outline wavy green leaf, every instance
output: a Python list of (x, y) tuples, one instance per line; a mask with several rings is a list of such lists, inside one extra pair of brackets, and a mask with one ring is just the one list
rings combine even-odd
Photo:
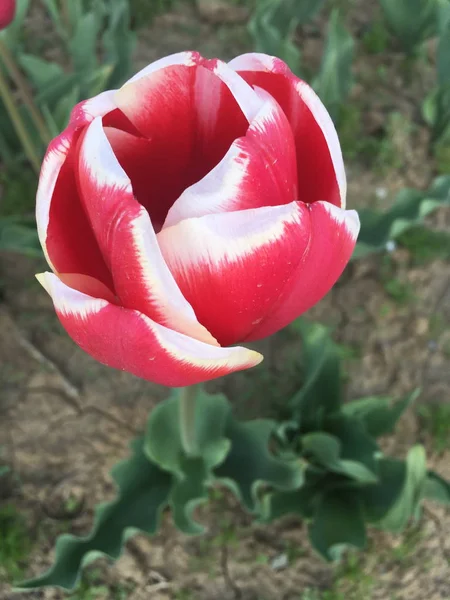
[(356, 494), (342, 490), (333, 490), (323, 495), (318, 503), (313, 517), (313, 521), (309, 527), (309, 534), (312, 545), (325, 559), (330, 561), (339, 559), (343, 551), (349, 547), (364, 548), (367, 542), (362, 506)]
[(170, 501), (173, 511), (175, 523), (182, 529), (190, 533), (198, 533), (202, 531), (201, 525), (193, 522), (191, 516), (193, 508), (208, 498), (207, 487), (219, 481), (228, 486), (244, 503), (249, 510), (256, 510), (258, 501), (258, 489), (263, 485), (270, 485), (282, 489), (293, 489), (300, 486), (302, 481), (302, 470), (299, 461), (283, 460), (275, 456), (270, 449), (270, 441), (276, 424), (269, 420), (257, 420), (241, 424), (232, 415), (231, 406), (222, 394), (211, 395), (201, 390), (196, 398), (195, 438), (197, 442), (198, 458), (187, 458), (184, 453), (179, 422), (180, 392), (175, 390), (169, 399), (155, 408), (150, 416), (146, 436), (146, 453), (151, 460), (175, 476), (175, 481)]
[(95, 512), (94, 526), (89, 536), (78, 538), (72, 535), (62, 535), (57, 539), (54, 565), (42, 575), (19, 584), (17, 589), (29, 589), (46, 586), (56, 586), (69, 590), (75, 586), (79, 580), (82, 568), (103, 554), (116, 560), (120, 555), (127, 539), (138, 531), (153, 534), (158, 530), (161, 512), (168, 506), (172, 482), (171, 476), (167, 473), (148, 461), (143, 451), (143, 438), (138, 438), (131, 443), (133, 453), (131, 457), (115, 466), (111, 472), (118, 489), (118, 497), (112, 501), (98, 506)]
[(449, 506), (450, 506), (450, 483), (433, 471), (429, 471), (426, 478), (423, 491), (423, 498), (431, 500)]
[(364, 427), (368, 434), (376, 438), (380, 436), (392, 433), (399, 419), (408, 406), (416, 399), (421, 390), (416, 390), (397, 402), (392, 402), (391, 398), (378, 396), (368, 397), (346, 403), (342, 408), (342, 412), (346, 415), (357, 419)]
[(284, 460), (274, 455), (270, 448), (271, 439), (275, 429), (276, 423), (272, 421), (259, 419), (245, 423), (241, 423), (230, 417), (226, 430), (226, 436), (230, 443), (230, 451), (223, 463), (215, 469), (215, 476), (224, 481), (235, 493), (241, 499), (248, 510), (253, 511), (260, 510), (259, 490), (268, 485), (280, 490), (291, 490), (299, 488), (303, 481), (303, 468), (299, 460), (295, 459)]
[(425, 450), (420, 444), (412, 448), (408, 453), (406, 461), (406, 472), (401, 493), (393, 505), (379, 523), (379, 526), (384, 529), (395, 532), (399, 532), (403, 530), (412, 516), (415, 515), (422, 497), (427, 475)]
[(339, 411), (342, 400), (342, 388), (340, 374), (340, 361), (338, 348), (331, 338), (328, 328), (318, 323), (313, 323), (301, 318), (295, 321), (293, 328), (300, 333), (302, 340), (302, 351), (303, 367), (306, 379), (299, 392), (292, 397), (289, 403), (295, 418), (303, 431), (312, 431), (321, 429), (325, 416)]

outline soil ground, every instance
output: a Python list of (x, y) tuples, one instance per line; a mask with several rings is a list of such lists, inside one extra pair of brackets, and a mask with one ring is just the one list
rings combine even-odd
[[(21, 570), (28, 576), (41, 572), (51, 563), (55, 539), (60, 532), (86, 533), (91, 525), (94, 504), (114, 496), (114, 488), (108, 473), (112, 465), (128, 455), (127, 441), (143, 429), (149, 410), (166, 395), (167, 390), (98, 364), (74, 345), (59, 325), (48, 297), (33, 278), (43, 267), (40, 261), (9, 255), (0, 256), (2, 300), (0, 306), (0, 447), (13, 475), (1, 480), (0, 508), (13, 504), (26, 518), (26, 538), (31, 546)], [(225, 495), (201, 515), (209, 533), (199, 538), (184, 538), (168, 522), (153, 540), (140, 535), (129, 542), (122, 558), (112, 567), (102, 559), (89, 568), (82, 585), (71, 597), (80, 600), (226, 600), (235, 598), (263, 600), (450, 600), (450, 513), (438, 507), (427, 506), (421, 521), (398, 537), (372, 532), (368, 551), (350, 556), (339, 566), (329, 566), (311, 552), (303, 524), (289, 519), (270, 527), (250, 526), (250, 518)], [(345, 373), (348, 399), (378, 394), (398, 397), (420, 386), (420, 398), (401, 420), (396, 434), (384, 442), (388, 451), (401, 457), (414, 442), (425, 443), (432, 467), (450, 479), (450, 419), (439, 418), (450, 388), (450, 264), (441, 258), (418, 262), (413, 251), (400, 247), (389, 254), (353, 262), (330, 294), (309, 313), (310, 318), (334, 326), (335, 339), (346, 348)], [(366, 53), (356, 61), (357, 82), (350, 101), (362, 109), (362, 130), (344, 132), (344, 136), (383, 136), (386, 146), (372, 161), (363, 161), (348, 152), (349, 207), (388, 206), (397, 190), (408, 185), (425, 189), (437, 171), (427, 151), (428, 132), (417, 116), (417, 98), (422, 98), (431, 74), (427, 64), (416, 64), (416, 77), (405, 75), (400, 54), (395, 48), (376, 55)], [(229, 58), (252, 47), (246, 32), (246, 7), (227, 4), (225, 11), (199, 10), (189, 3), (180, 3), (140, 32), (135, 68), (171, 52), (193, 47), (208, 56)], [(286, 355), (294, 362), (300, 349), (294, 335), (284, 332), (263, 343), (267, 361), (250, 374), (254, 386), (265, 370), (274, 389), (235, 405), (240, 416), (268, 413), (277, 388), (286, 384)], [(347, 22), (355, 36), (362, 36), (374, 18), (373, 1), (355, 1)], [(300, 33), (304, 59), (315, 65), (325, 24), (319, 19), (313, 28)], [(0, 568), (0, 600), (39, 598), (53, 600), (70, 597), (57, 589), (14, 595)], [(237, 398), (249, 381), (239, 376), (228, 378), (223, 385), (230, 398)], [(440, 210), (428, 223), (433, 230), (450, 231), (450, 211)], [(393, 111), (404, 119), (387, 130)], [(234, 534), (225, 540), (222, 534), (224, 521)], [(386, 71), (380, 79), (380, 63)]]

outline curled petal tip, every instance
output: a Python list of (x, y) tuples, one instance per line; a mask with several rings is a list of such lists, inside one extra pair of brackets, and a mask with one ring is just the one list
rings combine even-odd
[(49, 295), (51, 295), (50, 290), (48, 286), (47, 280), (46, 276), (47, 274), (45, 271), (44, 273), (40, 273), (35, 275), (36, 279)]

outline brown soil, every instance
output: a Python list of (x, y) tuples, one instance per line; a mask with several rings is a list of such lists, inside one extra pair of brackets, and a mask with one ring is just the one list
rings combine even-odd
[[(100, 365), (76, 347), (58, 324), (49, 300), (32, 276), (44, 268), (40, 262), (6, 254), (0, 257), (0, 275), (4, 297), (0, 307), (0, 381), (0, 445), (4, 450), (3, 458), (17, 476), (1, 482), (0, 502), (12, 503), (25, 514), (34, 548), (26, 575), (35, 575), (50, 565), (56, 536), (65, 530), (80, 535), (90, 529), (94, 504), (112, 497), (114, 489), (108, 473), (112, 465), (128, 454), (127, 441), (143, 429), (149, 410), (168, 393), (164, 389)], [(329, 599), (418, 600), (450, 600), (450, 514), (435, 506), (428, 507), (419, 526), (398, 537), (373, 532), (369, 550), (361, 554), (353, 573), (325, 564), (310, 551), (303, 525), (291, 519), (269, 527), (251, 526), (249, 517), (226, 496), (201, 514), (209, 533), (200, 538), (184, 538), (168, 522), (153, 540), (139, 535), (129, 542), (122, 558), (113, 567), (100, 560), (95, 578), (109, 589), (104, 598), (118, 599), (117, 590), (128, 590), (127, 600), (212, 599), (308, 600), (307, 590), (335, 590)], [(438, 260), (416, 267), (407, 251), (398, 249), (389, 256), (392, 272), (411, 294), (402, 302), (395, 301), (383, 286), (383, 258), (375, 257), (352, 263), (328, 297), (310, 312), (310, 318), (335, 326), (335, 339), (352, 348), (358, 358), (345, 361), (348, 398), (379, 394), (399, 396), (421, 387), (418, 404), (447, 402), (450, 385), (450, 265)], [(136, 58), (136, 69), (167, 53), (193, 47), (207, 55), (228, 58), (249, 48), (244, 24), (219, 25), (205, 13), (202, 20), (187, 3), (160, 17), (141, 35)], [(426, 153), (426, 130), (419, 126), (394, 141), (401, 157), (401, 168), (380, 173), (356, 163), (348, 165), (350, 207), (377, 204), (376, 188), (385, 188), (388, 196), (405, 185), (426, 186), (434, 172)], [(418, 440), (427, 446), (431, 466), (450, 479), (450, 451), (436, 454), (431, 437), (421, 426), (415, 406), (402, 418), (397, 434), (386, 441), (386, 450), (400, 456)], [(383, 122), (391, 108), (413, 116), (413, 85), (400, 92), (402, 80), (397, 70), (398, 56), (381, 57), (396, 74), (390, 90), (377, 91), (370, 122)], [(48, 600), (67, 597), (59, 590), (49, 590), (13, 595), (8, 584), (0, 582), (0, 599), (41, 598)], [(279, 334), (264, 344), (270, 368), (282, 373), (279, 361), (286, 338)], [(224, 520), (235, 528), (236, 540), (225, 545), (219, 541)], [(450, 213), (441, 210), (431, 224), (449, 230)], [(304, 40), (304, 54), (314, 60), (315, 37)], [(229, 377), (224, 385), (234, 398), (240, 381)], [(249, 400), (248, 405), (237, 407), (238, 413), (251, 414), (261, 409)], [(367, 21), (363, 8), (352, 25), (355, 31)], [(353, 93), (369, 103), (364, 87), (360, 84)], [(358, 65), (359, 72), (372, 71), (368, 62)], [(68, 513), (68, 498), (76, 508)]]

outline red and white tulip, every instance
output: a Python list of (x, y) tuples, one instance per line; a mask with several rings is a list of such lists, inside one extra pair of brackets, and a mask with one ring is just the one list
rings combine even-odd
[(345, 211), (346, 180), (338, 137), (329, 115), (311, 88), (293, 75), (281, 60), (260, 54), (243, 55), (226, 64), (218, 60), (207, 60), (192, 51), (157, 60), (131, 79), (119, 90), (107, 91), (76, 106), (67, 129), (50, 144), (43, 164), (37, 198), (37, 220), (40, 239), (52, 272), (37, 276), (52, 298), (60, 321), (76, 343), (100, 362), (168, 386), (185, 386), (254, 366), (263, 359), (259, 353), (235, 344), (259, 339), (276, 332), (318, 302), (336, 282), (352, 254), (360, 225), (355, 211)]
[(0, 0), (0, 30), (4, 29), (14, 20), (16, 9), (16, 0)]

